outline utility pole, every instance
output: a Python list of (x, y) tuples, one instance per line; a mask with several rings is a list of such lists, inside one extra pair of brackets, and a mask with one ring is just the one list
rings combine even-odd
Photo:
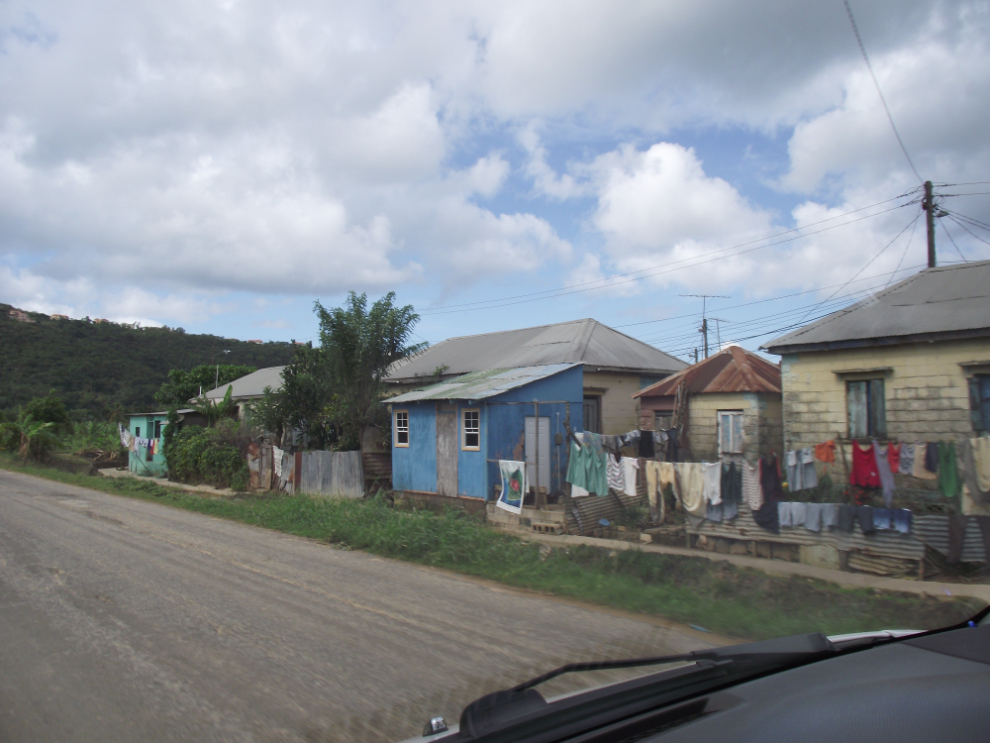
[(708, 324), (706, 314), (706, 302), (707, 298), (729, 298), (728, 296), (722, 295), (705, 295), (681, 294), (682, 297), (697, 297), (703, 299), (703, 319), (701, 327), (698, 331), (703, 335), (704, 353), (705, 360), (709, 357), (708, 328)]
[(933, 187), (931, 181), (926, 181), (924, 185), (925, 195), (922, 206), (926, 213), (928, 256), (928, 267), (932, 268), (936, 267), (936, 256), (934, 218)]
[(696, 347), (693, 352), (694, 356), (694, 363), (697, 364), (699, 359), (699, 351)]

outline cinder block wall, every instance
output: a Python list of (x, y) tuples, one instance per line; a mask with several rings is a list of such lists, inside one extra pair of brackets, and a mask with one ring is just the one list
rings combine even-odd
[(782, 405), (780, 396), (761, 393), (710, 393), (693, 395), (689, 399), (689, 436), (692, 458), (697, 461), (715, 461), (718, 457), (718, 438), (717, 411), (739, 410), (743, 412), (744, 443), (744, 455), (751, 461), (772, 451), (782, 452), (782, 424), (781, 415)]
[(586, 395), (602, 395), (602, 433), (608, 435), (620, 435), (639, 428), (639, 401), (631, 396), (640, 390), (640, 377), (639, 373), (600, 372), (590, 371), (585, 367), (583, 383)]
[[(787, 450), (809, 446), (829, 439), (842, 440), (848, 437), (846, 382), (850, 377), (837, 376), (836, 371), (890, 367), (894, 370), (885, 377), (887, 432), (890, 439), (900, 441), (966, 439), (974, 435), (969, 409), (967, 376), (975, 370), (959, 365), (964, 362), (990, 361), (990, 340), (968, 340), (785, 355), (781, 363), (783, 395), (784, 445)], [(976, 370), (984, 373), (990, 369), (989, 365)]]

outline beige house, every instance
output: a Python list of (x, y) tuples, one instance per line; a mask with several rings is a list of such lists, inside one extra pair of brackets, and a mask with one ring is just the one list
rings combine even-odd
[[(757, 355), (734, 345), (716, 354), (634, 394), (640, 405), (640, 427), (645, 430), (664, 430), (683, 422), (674, 418), (686, 414), (686, 426), (682, 426), (681, 445), (685, 449), (680, 460), (715, 461), (722, 457), (744, 456), (753, 461), (759, 456), (782, 451), (781, 381), (779, 368)], [(679, 390), (683, 397), (684, 412), (679, 414), (676, 409)]]
[(834, 439), (848, 450), (850, 440), (935, 441), (971, 439), (990, 429), (990, 261), (926, 269), (865, 300), (766, 344), (766, 350), (781, 356), (783, 398), (784, 448), (795, 449)]
[(449, 339), (395, 365), (386, 380), (394, 395), (467, 374), (488, 369), (531, 367), (552, 364), (583, 364), (584, 420), (586, 430), (612, 435), (625, 433), (639, 427), (639, 410), (634, 393), (686, 367), (686, 363), (642, 342), (591, 319)]

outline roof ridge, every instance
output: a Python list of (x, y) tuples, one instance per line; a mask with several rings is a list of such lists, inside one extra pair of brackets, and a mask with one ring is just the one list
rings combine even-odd
[(591, 318), (583, 318), (585, 319), (571, 320), (554, 323), (510, 329), (485, 332), (461, 336), (454, 336), (446, 339), (440, 343), (449, 341), (480, 337), (490, 335), (502, 334), (553, 327), (585, 322)]
[(636, 343), (640, 344), (654, 351), (658, 351), (674, 361), (683, 361), (655, 346), (625, 333), (610, 326), (603, 324), (596, 320), (591, 320), (594, 322), (608, 329), (608, 330)]

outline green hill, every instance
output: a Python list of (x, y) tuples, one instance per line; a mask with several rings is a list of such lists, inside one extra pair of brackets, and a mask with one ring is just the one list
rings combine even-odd
[(188, 370), (215, 360), (220, 363), (251, 365), (259, 368), (284, 364), (292, 358), (291, 343), (275, 342), (259, 344), (207, 335), (186, 334), (181, 328), (136, 328), (105, 321), (55, 319), (43, 314), (24, 312), (0, 302), (0, 411), (13, 411), (33, 398), (43, 396), (54, 390), (75, 418), (98, 417), (106, 406), (119, 402), (130, 412), (154, 409), (154, 396), (172, 368)]

